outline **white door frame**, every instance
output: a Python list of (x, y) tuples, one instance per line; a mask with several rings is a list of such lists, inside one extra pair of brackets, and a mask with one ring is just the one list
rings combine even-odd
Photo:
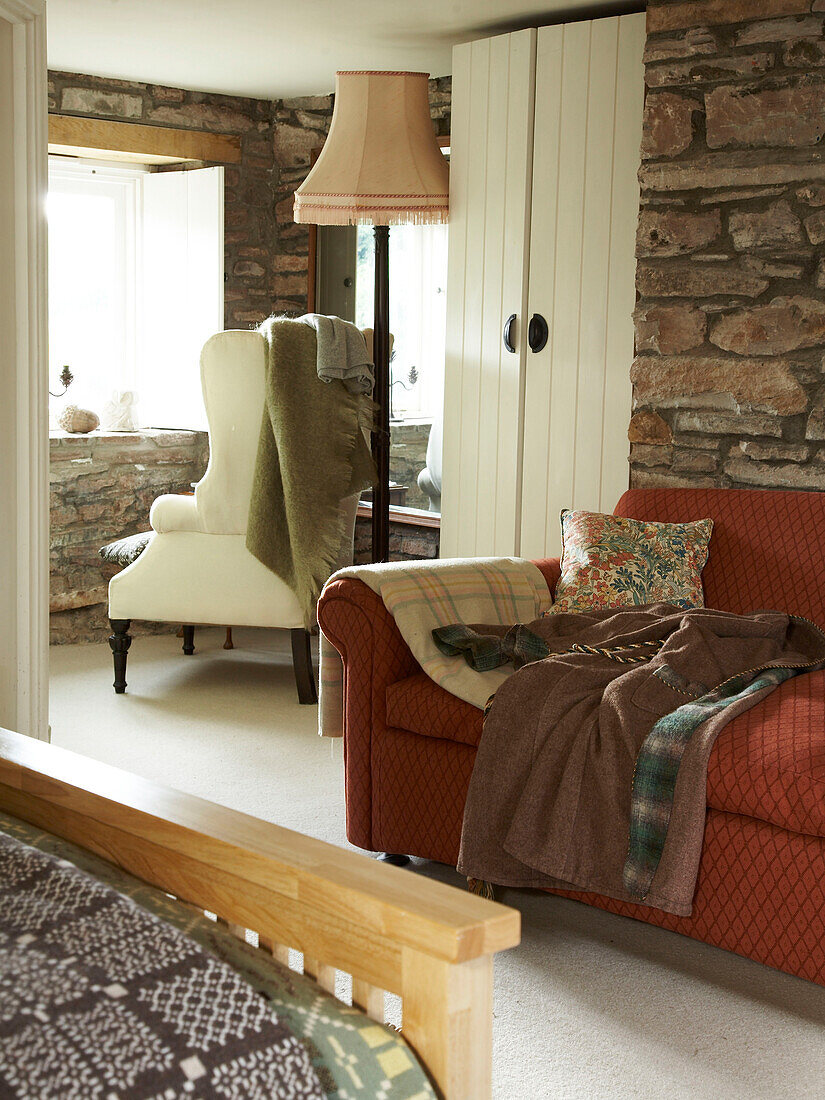
[(47, 110), (46, 7), (44, 0), (0, 0), (0, 21), (12, 25), (13, 125), (11, 139), (13, 163), (13, 209), (10, 256), (13, 265), (14, 331), (10, 336), (12, 370), (0, 372), (0, 400), (16, 410), (15, 438), (0, 440), (2, 463), (11, 476), (3, 479), (2, 492), (12, 494), (9, 528), (0, 531), (8, 552), (3, 556), (14, 576), (3, 577), (0, 592), (1, 633), (0, 654), (15, 676), (0, 698), (0, 724), (48, 741), (48, 405), (47, 245), (45, 215), (47, 187)]

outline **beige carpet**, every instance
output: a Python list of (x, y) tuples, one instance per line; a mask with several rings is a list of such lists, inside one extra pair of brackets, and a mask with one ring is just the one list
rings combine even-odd
[[(509, 890), (503, 899), (523, 913), (523, 944), (499, 959), (496, 970), (495, 1037), (495, 1095), (498, 1100), (660, 1100), (777, 1100), (825, 1097), (825, 990), (682, 937), (549, 896)], [(345, 844), (341, 749), (315, 737), (315, 708), (297, 706), (285, 632), (236, 631), (236, 651), (223, 652), (219, 631), (198, 631), (195, 656), (183, 657), (176, 637), (136, 638), (130, 652), (127, 695), (115, 697), (107, 646), (53, 647), (51, 719), (54, 743), (338, 844)], [(453, 870), (424, 863), (416, 871), (457, 883)]]

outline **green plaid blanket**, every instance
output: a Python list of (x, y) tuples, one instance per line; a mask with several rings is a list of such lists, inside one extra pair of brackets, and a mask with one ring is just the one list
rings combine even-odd
[(629, 893), (643, 901), (647, 896), (662, 856), (670, 822), (677, 778), (683, 754), (690, 739), (701, 725), (714, 715), (749, 696), (768, 688), (773, 688), (806, 670), (795, 668), (773, 668), (755, 675), (746, 673), (736, 676), (699, 698), (684, 704), (655, 723), (638, 753), (633, 779), (628, 852), (623, 871), (623, 882)]

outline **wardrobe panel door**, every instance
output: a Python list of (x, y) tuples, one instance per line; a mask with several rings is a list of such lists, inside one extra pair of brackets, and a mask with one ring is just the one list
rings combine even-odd
[(633, 307), (635, 299), (635, 230), (638, 214), (638, 170), (643, 102), (644, 15), (632, 15), (540, 29), (538, 38), (529, 312), (543, 315), (549, 324), (549, 339), (543, 351), (528, 352), (525, 372), (524, 477), (520, 553), (531, 558), (560, 552), (559, 514), (563, 507), (610, 511), (628, 482), (627, 426), (631, 407), (630, 369), (633, 357)]
[[(535, 29), (456, 47), (453, 56), (453, 97), (451, 135), (451, 174), (444, 423), (441, 552), (443, 557), (517, 553), (520, 494), (521, 425), (526, 337), (524, 318), (527, 278), (535, 50)], [(505, 321), (513, 313), (518, 319), (512, 330), (516, 353), (507, 352), (502, 337)]]

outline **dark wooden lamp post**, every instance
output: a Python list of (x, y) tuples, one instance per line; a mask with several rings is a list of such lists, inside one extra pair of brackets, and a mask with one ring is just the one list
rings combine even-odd
[(294, 216), (296, 222), (320, 225), (372, 224), (375, 228), (374, 355), (376, 418), (371, 442), (379, 480), (373, 488), (372, 517), (372, 561), (385, 561), (389, 559), (390, 355), (389, 298), (389, 226), (393, 224), (436, 224), (448, 220), (448, 169), (434, 133), (428, 104), (428, 73), (378, 72), (337, 72), (334, 111), (329, 135), (316, 164), (295, 194)]

